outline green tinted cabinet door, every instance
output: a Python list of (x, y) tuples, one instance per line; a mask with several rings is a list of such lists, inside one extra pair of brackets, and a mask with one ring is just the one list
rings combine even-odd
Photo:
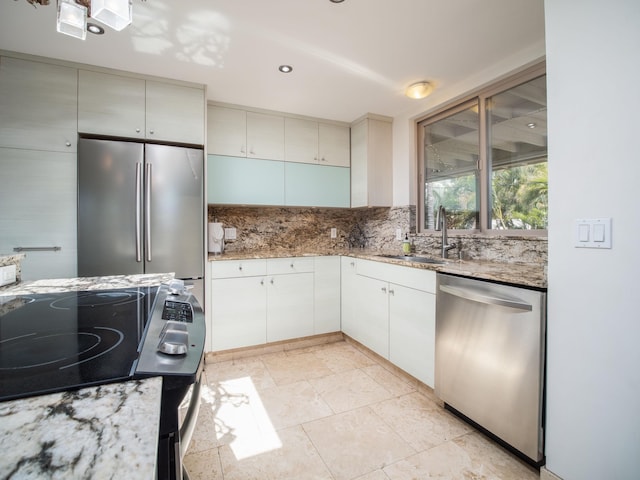
[(294, 206), (337, 207), (350, 207), (350, 168), (286, 162), (285, 167), (285, 205)]
[(213, 155), (208, 155), (207, 190), (207, 203), (214, 204), (272, 205), (284, 205), (284, 163), (280, 161), (261, 160), (248, 158)]

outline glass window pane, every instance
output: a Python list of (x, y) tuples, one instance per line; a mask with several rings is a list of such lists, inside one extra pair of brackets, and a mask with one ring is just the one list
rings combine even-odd
[(490, 209), (490, 229), (546, 229), (548, 221), (547, 164), (546, 76), (542, 76), (492, 97), (487, 100), (487, 111), (490, 152), (489, 162), (491, 174)]
[(477, 229), (479, 205), (478, 190), (479, 124), (478, 103), (470, 107), (439, 120), (424, 125), (424, 163), (425, 167), (424, 216), (424, 228), (434, 229), (436, 213), (441, 204), (445, 207), (448, 227), (455, 229)]

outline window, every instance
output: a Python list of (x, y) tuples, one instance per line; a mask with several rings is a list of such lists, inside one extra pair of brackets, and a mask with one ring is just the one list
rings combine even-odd
[(421, 231), (434, 229), (436, 213), (440, 206), (445, 207), (448, 228), (472, 231), (545, 231), (548, 219), (547, 176), (546, 83), (543, 67), (538, 67), (517, 77), (484, 90), (472, 99), (427, 118), (419, 123), (420, 194), (419, 213)]

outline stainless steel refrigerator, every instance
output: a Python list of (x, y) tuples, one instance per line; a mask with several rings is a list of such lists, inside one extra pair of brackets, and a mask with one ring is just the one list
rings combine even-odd
[(203, 150), (199, 149), (152, 144), (95, 139), (80, 139), (78, 147), (78, 275), (93, 276), (175, 272), (176, 278), (190, 280), (194, 284), (193, 293), (203, 306), (204, 248)]

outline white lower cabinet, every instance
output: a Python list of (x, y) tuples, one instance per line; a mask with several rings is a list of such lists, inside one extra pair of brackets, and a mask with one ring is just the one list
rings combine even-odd
[(226, 261), (215, 261), (211, 263), (211, 292), (210, 325), (213, 351), (259, 345), (266, 343), (308, 336), (315, 334), (314, 319), (314, 257), (294, 257), (262, 260)]
[(356, 264), (356, 272), (351, 282), (351, 293), (343, 292), (343, 297), (348, 294), (351, 316), (348, 329), (344, 329), (344, 318), (342, 331), (427, 385), (434, 387), (435, 329), (435, 272), (428, 270), (357, 259), (349, 259)]

